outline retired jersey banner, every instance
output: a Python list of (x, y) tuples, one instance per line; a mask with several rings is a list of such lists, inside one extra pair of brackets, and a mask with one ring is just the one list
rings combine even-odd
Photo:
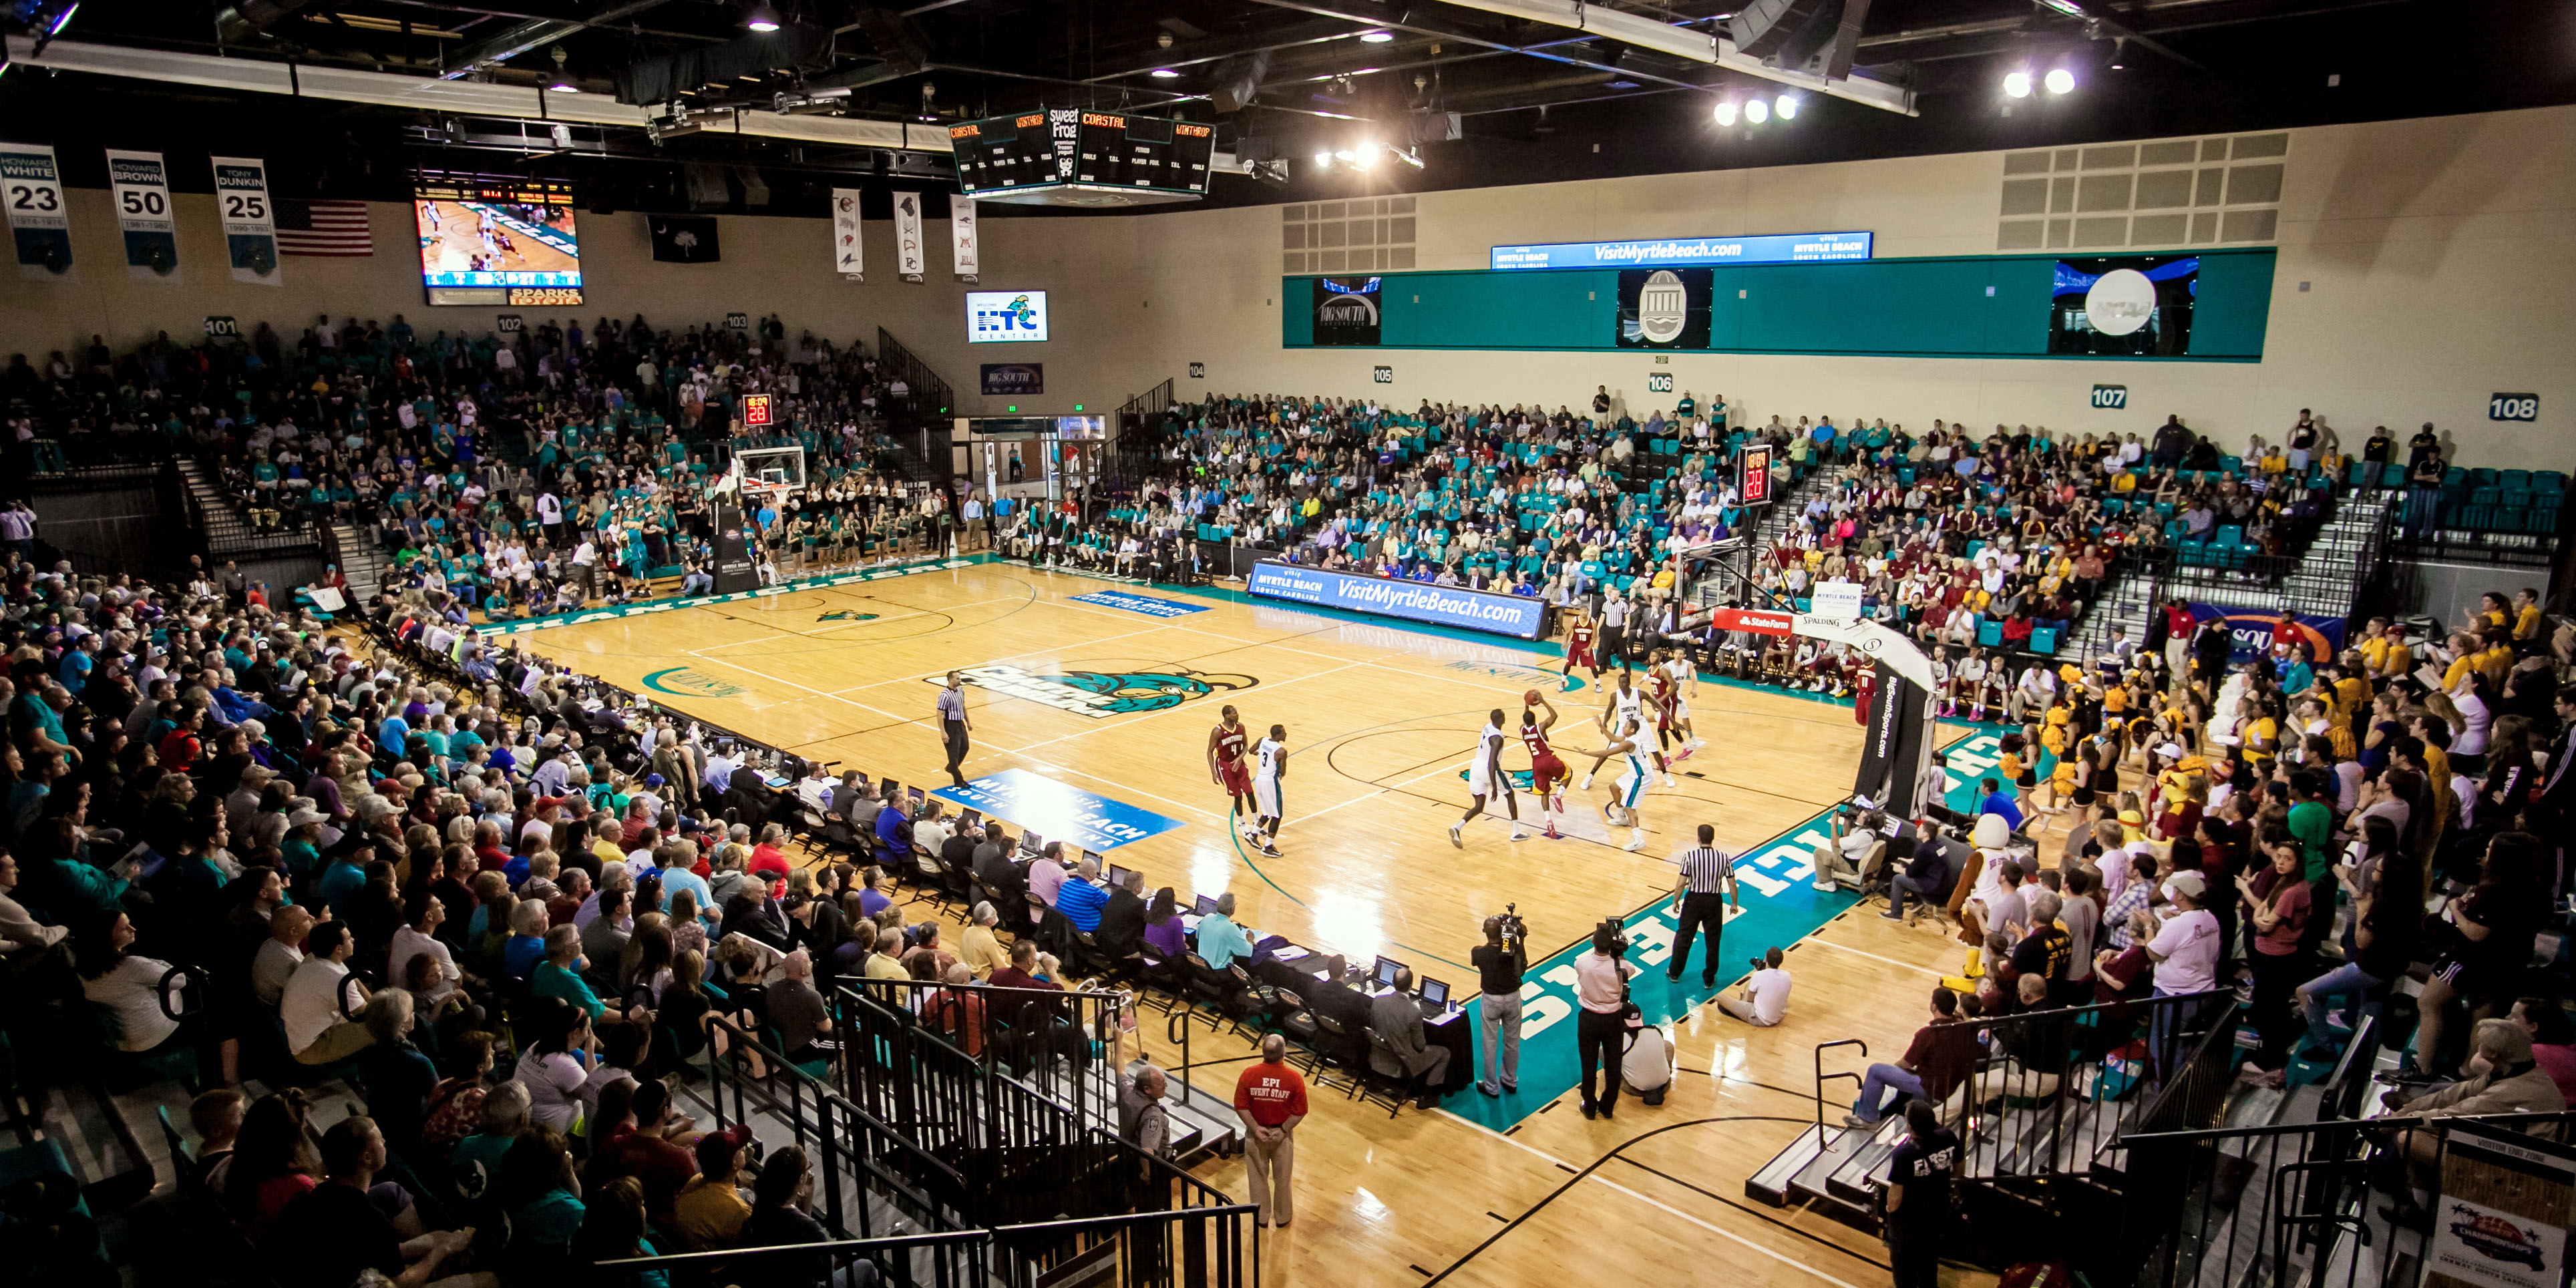
[(47, 145), (0, 144), (0, 205), (4, 203), (22, 274), (41, 279), (67, 273), (73, 263), (68, 227), (68, 207), (53, 148)]
[(174, 276), (178, 266), (174, 213), (162, 153), (137, 152), (108, 149), (105, 153), (108, 164), (112, 196), (122, 234), (130, 277)]
[(919, 282), (926, 271), (926, 255), (922, 239), (921, 197), (919, 193), (905, 192), (896, 194), (894, 204), (897, 239), (897, 273), (907, 280)]
[(850, 189), (833, 189), (831, 195), (833, 234), (833, 250), (835, 269), (850, 281), (862, 281), (864, 271), (863, 248), (861, 238), (860, 191)]
[(273, 209), (266, 184), (264, 161), (257, 159), (212, 157), (219, 217), (227, 244), (228, 258), (235, 280), (273, 286), (282, 285)]
[(952, 246), (955, 276), (970, 280), (978, 279), (980, 272), (979, 234), (976, 207), (973, 199), (961, 196), (952, 196), (950, 201), (952, 213)]

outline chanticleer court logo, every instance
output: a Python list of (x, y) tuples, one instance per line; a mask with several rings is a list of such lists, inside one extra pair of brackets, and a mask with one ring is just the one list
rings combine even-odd
[(643, 677), (642, 683), (646, 688), (669, 695), (711, 698), (729, 698), (749, 693), (748, 689), (687, 667), (677, 667), (650, 673)]
[[(1080, 669), (1038, 672), (1005, 663), (961, 668), (960, 677), (968, 685), (1096, 719), (1169, 709), (1223, 690), (1247, 689), (1260, 683), (1257, 678), (1238, 674), (1202, 673), (1183, 668), (1141, 671), (1100, 671)], [(945, 675), (935, 674), (923, 678), (930, 685), (945, 685)]]

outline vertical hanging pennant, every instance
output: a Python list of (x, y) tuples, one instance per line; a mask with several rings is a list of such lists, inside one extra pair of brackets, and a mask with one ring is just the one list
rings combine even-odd
[(235, 280), (273, 286), (282, 285), (272, 208), (266, 185), (264, 161), (255, 159), (212, 157), (220, 220), (226, 239), (232, 273)]
[(951, 196), (952, 244), (954, 259), (954, 272), (959, 279), (969, 282), (979, 282), (980, 254), (976, 203), (971, 197)]
[(24, 275), (41, 279), (66, 274), (72, 265), (67, 204), (53, 149), (49, 145), (0, 144), (0, 205), (5, 205), (19, 263)]
[(174, 277), (178, 266), (174, 216), (162, 153), (107, 150), (106, 154), (113, 199), (122, 232), (129, 277)]
[(919, 193), (911, 192), (897, 193), (894, 200), (898, 255), (897, 264), (898, 272), (906, 281), (921, 282), (926, 271), (926, 255), (922, 240), (922, 224)]
[(860, 191), (848, 189), (832, 189), (834, 257), (836, 269), (849, 281), (864, 281), (863, 248), (861, 238)]

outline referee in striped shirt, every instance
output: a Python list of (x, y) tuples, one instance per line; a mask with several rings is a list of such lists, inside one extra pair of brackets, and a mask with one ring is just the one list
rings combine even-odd
[(1697, 846), (1678, 855), (1682, 875), (1675, 889), (1677, 930), (1667, 978), (1678, 983), (1682, 978), (1696, 932), (1705, 931), (1706, 947), (1701, 976), (1703, 988), (1714, 988), (1720, 959), (1723, 922), (1729, 902), (1740, 912), (1740, 899), (1730, 857), (1713, 846), (1714, 827), (1704, 823), (1696, 829)]

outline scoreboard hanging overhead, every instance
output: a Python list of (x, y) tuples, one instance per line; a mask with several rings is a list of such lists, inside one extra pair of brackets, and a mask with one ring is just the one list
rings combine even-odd
[(1043, 109), (950, 127), (951, 142), (962, 194), (984, 201), (1087, 206), (1139, 205), (1194, 200), (1206, 196), (1213, 157), (1213, 128), (1206, 125), (1090, 109)]

